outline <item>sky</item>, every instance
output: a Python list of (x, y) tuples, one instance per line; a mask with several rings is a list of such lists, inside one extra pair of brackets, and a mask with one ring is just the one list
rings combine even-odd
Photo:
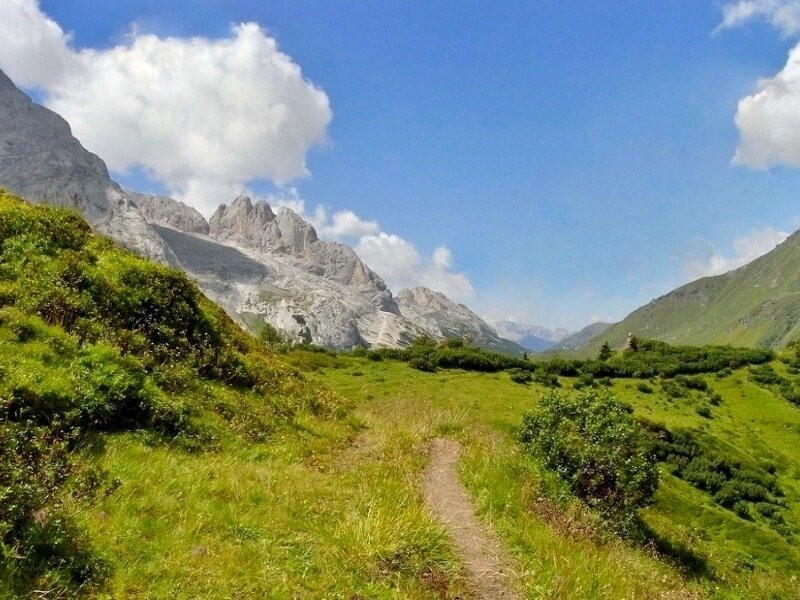
[(0, 67), (28, 93), (65, 117), (82, 143), (107, 161), (115, 180), (136, 190), (170, 194), (207, 214), (241, 192), (300, 211), (328, 239), (345, 241), (395, 289), (420, 284), (441, 290), (487, 317), (577, 329), (595, 320), (616, 320), (648, 301), (694, 278), (725, 272), (769, 250), (800, 225), (800, 0), (658, 0), (487, 2), (458, 0), (349, 2), (260, 0), (1, 0), (0, 5)]

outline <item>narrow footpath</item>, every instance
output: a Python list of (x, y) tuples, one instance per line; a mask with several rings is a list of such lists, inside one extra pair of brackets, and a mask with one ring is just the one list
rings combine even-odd
[(476, 600), (522, 600), (521, 596), (513, 589), (511, 579), (511, 561), (505, 552), (497, 535), (477, 518), (472, 502), (458, 476), (457, 465), (461, 452), (461, 446), (453, 440), (439, 438), (432, 442), (430, 462), (423, 475), (423, 492), (427, 507), (447, 531), (453, 545), (466, 570), (470, 586)]

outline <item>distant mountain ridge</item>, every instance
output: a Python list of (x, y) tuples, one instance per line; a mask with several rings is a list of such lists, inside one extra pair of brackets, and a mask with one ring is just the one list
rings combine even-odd
[(518, 322), (510, 319), (498, 321), (491, 323), (501, 336), (513, 341), (527, 349), (535, 352), (544, 351), (556, 345), (573, 332), (562, 328), (558, 328), (551, 330), (541, 326)]
[(562, 350), (573, 351), (581, 348), (610, 328), (613, 324), (604, 322), (597, 322), (589, 325), (561, 340), (550, 349), (553, 350)]
[(240, 323), (256, 333), (267, 322), (286, 332), (293, 339), (342, 350), (360, 345), (402, 347), (423, 334), (438, 339), (452, 335), (469, 337), (474, 343), (506, 352), (522, 353), (523, 349), (502, 337), (475, 313), (437, 293), (421, 289), (401, 294), (404, 313), (381, 277), (364, 264), (348, 245), (320, 240), (315, 229), (287, 207), (274, 212), (269, 204), (241, 196), (228, 205), (222, 204), (208, 221), (196, 210), (173, 199), (125, 190), (110, 179), (105, 163), (75, 140), (66, 121), (50, 110), (35, 104), (0, 71), (0, 185), (28, 200), (68, 206), (80, 210), (95, 229), (141, 255), (179, 267), (193, 277), (201, 289)]
[(779, 348), (800, 337), (800, 232), (796, 232), (770, 252), (737, 269), (721, 275), (703, 278), (684, 285), (636, 310), (598, 336), (588, 345), (587, 350), (596, 350), (606, 340), (614, 347), (621, 347), (628, 333), (647, 338), (653, 338), (676, 344), (727, 344), (745, 346)]

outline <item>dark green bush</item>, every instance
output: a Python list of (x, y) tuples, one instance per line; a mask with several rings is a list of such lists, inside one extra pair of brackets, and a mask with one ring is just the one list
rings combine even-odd
[(704, 404), (699, 406), (698, 406), (696, 410), (697, 414), (703, 417), (708, 419), (712, 418), (712, 411), (710, 406)]
[(542, 397), (535, 408), (524, 416), (519, 437), (526, 451), (540, 459), (546, 467), (556, 472), (570, 487), (573, 493), (599, 512), (615, 527), (623, 531), (630, 530), (634, 523), (637, 510), (650, 502), (658, 484), (658, 468), (647, 438), (643, 436), (633, 419), (629, 408), (619, 403), (610, 393), (591, 391), (572, 395), (551, 392)]
[(533, 382), (550, 388), (557, 388), (561, 387), (559, 380), (557, 375), (542, 370), (538, 370), (533, 373), (532, 380)]
[[(698, 435), (686, 430), (671, 431), (660, 425), (640, 419), (644, 429), (651, 438), (657, 458), (672, 467), (675, 475), (696, 487), (711, 494), (716, 503), (735, 512), (740, 516), (750, 519), (753, 515), (746, 503), (755, 503), (758, 513), (771, 516), (781, 510), (780, 499), (783, 493), (774, 472), (774, 464), (763, 468), (754, 464), (747, 464), (722, 456), (720, 452), (700, 442)], [(740, 503), (745, 503), (744, 509)], [(768, 505), (773, 508), (763, 508)]]
[(516, 382), (514, 383), (525, 384), (530, 383), (533, 379), (533, 375), (530, 371), (517, 368), (509, 369), (509, 375), (512, 381)]

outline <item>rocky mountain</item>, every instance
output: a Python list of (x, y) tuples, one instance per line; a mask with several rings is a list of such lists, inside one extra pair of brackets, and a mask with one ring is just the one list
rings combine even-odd
[(177, 202), (171, 198), (162, 196), (136, 193), (128, 190), (127, 193), (142, 215), (149, 223), (171, 228), (190, 233), (209, 234), (209, 225), (203, 216), (197, 210), (182, 203)]
[(174, 263), (174, 258), (162, 239), (148, 223), (133, 203), (128, 193), (110, 179), (106, 166), (100, 158), (85, 149), (72, 134), (68, 123), (57, 114), (33, 102), (0, 70), (0, 183), (10, 191), (33, 202), (73, 207), (81, 212), (98, 232), (111, 237), (135, 252), (160, 261)]
[(601, 322), (597, 322), (591, 324), (572, 334), (564, 338), (552, 346), (550, 350), (567, 350), (571, 351), (580, 349), (612, 326), (612, 323)]
[(443, 294), (423, 287), (400, 290), (395, 299), (402, 315), (423, 330), (425, 334), (437, 339), (458, 337), (467, 338), (475, 345), (505, 353), (522, 354), (526, 349), (512, 341), (501, 337), (494, 328), (463, 304), (457, 304)]
[(703, 278), (684, 285), (638, 309), (594, 339), (587, 349), (594, 351), (607, 339), (613, 347), (621, 347), (630, 331), (639, 337), (652, 338), (679, 344), (726, 344), (778, 348), (797, 338), (800, 333), (800, 232), (796, 232), (770, 252), (739, 268), (722, 275)]
[(95, 229), (140, 254), (184, 269), (207, 295), (220, 304), (231, 316), (256, 333), (267, 321), (297, 340), (342, 350), (359, 345), (400, 347), (422, 334), (437, 338), (468, 335), (477, 343), (503, 351), (523, 350), (504, 339), (469, 309), (433, 292), (420, 289), (401, 294), (405, 306), (402, 310), (381, 278), (358, 258), (350, 246), (321, 240), (312, 226), (286, 207), (276, 212), (266, 203), (241, 196), (228, 205), (221, 205), (209, 221), (194, 209), (171, 198), (128, 191), (111, 180), (103, 160), (83, 148), (61, 116), (32, 102), (0, 71), (0, 185), (29, 200), (73, 207), (83, 213)]
[(522, 323), (507, 319), (494, 322), (493, 325), (499, 335), (515, 342), (525, 348), (529, 350), (537, 352), (546, 350), (556, 345), (563, 339), (573, 333), (565, 329), (559, 328), (552, 330), (548, 329), (541, 326)]

